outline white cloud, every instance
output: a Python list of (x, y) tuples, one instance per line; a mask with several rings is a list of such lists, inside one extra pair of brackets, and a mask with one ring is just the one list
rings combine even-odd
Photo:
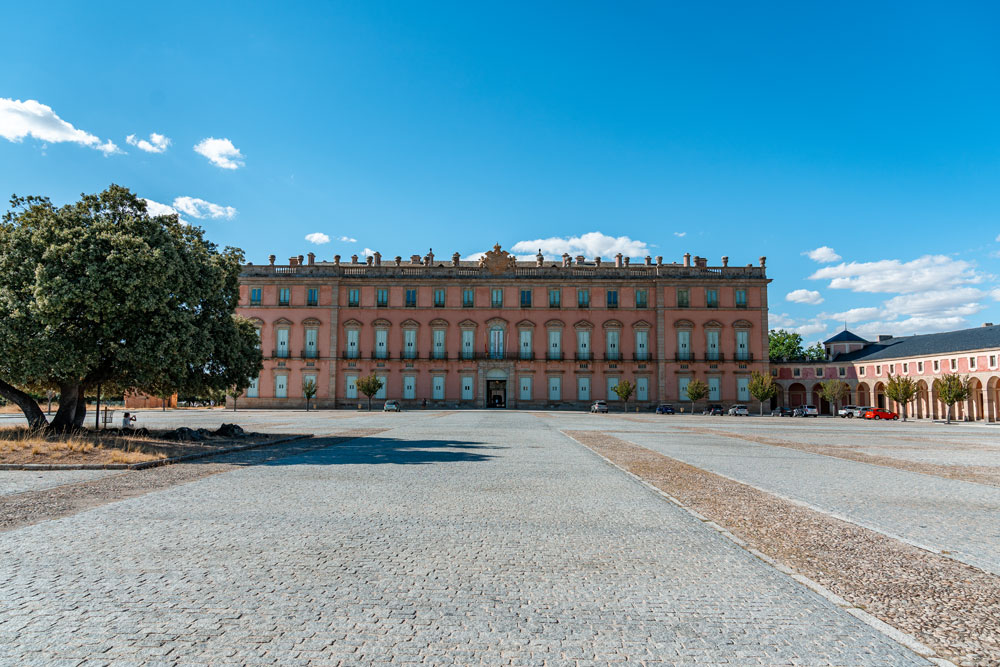
[(990, 294), (993, 299), (997, 301), (1000, 301), (1000, 288), (996, 288), (992, 290), (991, 290)]
[(996, 242), (1000, 242), (1000, 235), (998, 235), (995, 240)]
[(936, 290), (896, 296), (884, 302), (884, 311), (887, 318), (895, 318), (902, 315), (932, 317), (970, 316), (984, 309), (978, 301), (987, 295), (984, 291), (970, 287), (961, 287), (948, 290)]
[(34, 100), (21, 101), (8, 98), (0, 98), (0, 135), (10, 141), (20, 143), (24, 138), (29, 136), (48, 143), (57, 143), (70, 142), (93, 148), (105, 154), (105, 156), (122, 152), (110, 139), (102, 143), (98, 137), (75, 127), (62, 119), (48, 106)]
[(223, 206), (209, 202), (205, 200), (186, 196), (174, 198), (173, 207), (179, 211), (196, 218), (202, 219), (206, 217), (216, 219), (220, 218), (231, 219), (237, 214), (237, 210), (230, 206)]
[(807, 256), (812, 260), (821, 263), (830, 263), (838, 261), (842, 259), (840, 255), (836, 253), (833, 249), (827, 246), (822, 246), (813, 250), (802, 253)]
[[(147, 213), (151, 216), (156, 216), (178, 214), (177, 210), (171, 206), (148, 199), (144, 199), (147, 209)], [(180, 218), (179, 217), (179, 222), (185, 225), (189, 224), (188, 222)]]
[(814, 305), (817, 305), (823, 302), (824, 300), (818, 291), (803, 289), (798, 289), (790, 292), (785, 296), (786, 300), (795, 303)]
[(605, 260), (611, 259), (618, 253), (631, 257), (642, 257), (651, 253), (646, 242), (634, 240), (627, 236), (614, 237), (595, 231), (572, 237), (552, 237), (541, 239), (519, 241), (512, 246), (511, 250), (516, 253), (521, 253), (533, 258), (539, 249), (546, 257), (555, 258), (567, 253), (572, 256), (583, 255), (590, 259), (598, 256)]
[(927, 255), (905, 263), (895, 259), (861, 263), (851, 262), (819, 269), (808, 278), (815, 280), (830, 280), (829, 287), (835, 289), (847, 289), (856, 292), (910, 293), (980, 283), (985, 278), (975, 271), (971, 263), (942, 255)]
[(787, 328), (793, 326), (795, 321), (786, 313), (782, 313), (778, 314), (774, 313), (768, 313), (768, 325), (770, 329), (781, 328)]
[(822, 323), (811, 323), (809, 324), (802, 325), (788, 329), (793, 333), (797, 333), (804, 337), (814, 335), (823, 332), (827, 330), (827, 326)]
[(315, 232), (317, 233), (311, 233), (305, 236), (305, 240), (309, 242), (317, 245), (321, 244), (330, 243), (330, 237), (323, 233)]
[(938, 317), (932, 316), (910, 317), (903, 320), (885, 320), (868, 322), (851, 328), (852, 332), (874, 341), (879, 334), (889, 334), (897, 336), (949, 331), (962, 328), (967, 325), (963, 317), (957, 316)]
[(854, 323), (879, 317), (882, 312), (882, 308), (876, 307), (858, 307), (842, 312), (832, 314), (827, 317), (838, 322), (843, 322)]
[(336, 240), (347, 243), (357, 243), (357, 239), (346, 236), (340, 236), (336, 238), (338, 239)]
[(154, 132), (149, 134), (149, 140), (143, 139), (136, 140), (136, 135), (133, 134), (126, 137), (126, 143), (137, 147), (145, 152), (158, 153), (164, 153), (171, 142), (170, 139), (160, 134)]
[(366, 247), (361, 251), (360, 255), (363, 257), (372, 256), (374, 255), (376, 251), (372, 249)]
[(673, 234), (677, 237), (681, 238), (685, 237), (687, 233), (685, 232), (674, 232)]
[(234, 170), (244, 165), (244, 157), (228, 138), (219, 139), (211, 137), (203, 140), (193, 147), (195, 151), (209, 159), (212, 163), (221, 168)]

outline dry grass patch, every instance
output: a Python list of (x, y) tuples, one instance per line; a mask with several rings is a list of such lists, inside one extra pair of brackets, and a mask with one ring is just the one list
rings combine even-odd
[(165, 459), (166, 454), (151, 447), (152, 443), (146, 438), (99, 433), (83, 432), (65, 435), (32, 431), (26, 427), (0, 429), (0, 464), (128, 464)]

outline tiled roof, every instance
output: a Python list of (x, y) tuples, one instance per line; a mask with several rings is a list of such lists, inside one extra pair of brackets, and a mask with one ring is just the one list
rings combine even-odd
[(860, 361), (892, 359), (953, 353), (991, 348), (1000, 348), (1000, 325), (995, 325), (942, 333), (897, 337), (871, 344), (859, 350), (837, 356), (836, 361)]
[(868, 342), (867, 340), (845, 329), (834, 336), (825, 341), (824, 344), (840, 342)]

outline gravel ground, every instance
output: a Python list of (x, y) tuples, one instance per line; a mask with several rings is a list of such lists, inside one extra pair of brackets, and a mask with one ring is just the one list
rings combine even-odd
[[(301, 440), (202, 459), (187, 463), (181, 463), (142, 470), (116, 471), (90, 479), (0, 496), (0, 533), (43, 521), (72, 515), (99, 506), (193, 481), (248, 465), (259, 465), (273, 460), (327, 447), (355, 438), (379, 433), (386, 429), (355, 429), (339, 436)], [(25, 475), (36, 475), (27, 471), (8, 471)], [(53, 471), (44, 474), (58, 474), (63, 471)], [(104, 471), (73, 471), (78, 472), (108, 472)]]
[(892, 456), (876, 455), (848, 447), (814, 444), (754, 434), (738, 433), (728, 430), (692, 427), (679, 427), (688, 432), (737, 438), (756, 443), (790, 448), (839, 458), (953, 479), (991, 485), (1000, 487), (1000, 467), (972, 465), (954, 465), (920, 462)]
[(894, 627), (912, 635), (941, 654), (961, 665), (994, 666), (1000, 663), (1000, 578), (978, 569), (908, 545), (875, 532), (819, 513), (614, 437), (596, 431), (567, 431), (568, 435), (725, 527), (752, 547), (789, 566)]

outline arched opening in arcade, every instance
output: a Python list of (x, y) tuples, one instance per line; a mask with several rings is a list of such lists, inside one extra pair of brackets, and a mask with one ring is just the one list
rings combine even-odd
[(856, 391), (855, 404), (859, 406), (871, 406), (870, 387), (864, 382), (858, 384)]
[(788, 396), (789, 400), (787, 406), (793, 408), (806, 404), (806, 389), (804, 385), (800, 383), (793, 383), (788, 389)]
[(822, 385), (818, 383), (812, 387), (812, 400), (811, 404), (816, 407), (820, 415), (830, 415), (830, 405), (828, 401), (822, 397)]
[(874, 401), (873, 406), (884, 409), (887, 408), (887, 400), (885, 394), (885, 385), (881, 382), (877, 382), (874, 387)]
[(923, 419), (929, 417), (931, 413), (929, 399), (929, 389), (925, 380), (917, 380), (915, 399), (914, 400), (915, 407), (913, 416), (918, 419)]

